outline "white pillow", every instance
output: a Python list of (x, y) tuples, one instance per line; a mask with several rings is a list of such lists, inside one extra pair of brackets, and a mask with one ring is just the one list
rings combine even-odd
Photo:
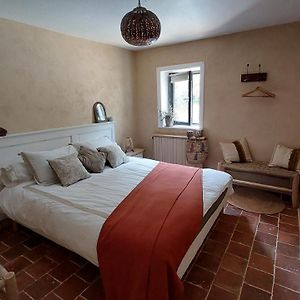
[(227, 143), (221, 142), (223, 143), (220, 143), (225, 163), (239, 162), (253, 162), (252, 158), (248, 144), (246, 138), (242, 138), (242, 139)]
[(59, 181), (55, 173), (49, 165), (48, 160), (52, 160), (63, 157), (69, 155), (73, 153), (77, 153), (76, 149), (71, 145), (68, 146), (48, 151), (32, 152), (22, 152), (21, 155), (25, 163), (29, 165), (33, 173), (35, 181), (39, 184), (50, 185), (59, 182)]
[(107, 137), (101, 137), (98, 139), (90, 140), (85, 142), (81, 142), (75, 143), (72, 144), (78, 152), (81, 146), (92, 150), (96, 150), (101, 147), (105, 147), (114, 143)]
[(20, 162), (22, 163), (17, 163), (10, 165), (9, 166), (5, 168), (1, 168), (1, 181), (3, 185), (8, 187), (13, 186), (16, 184), (24, 182), (33, 180), (33, 175), (31, 171), (26, 165), (27, 164)]
[(228, 163), (234, 162), (238, 162), (240, 161), (239, 154), (234, 144), (232, 143), (220, 143), (220, 144), (222, 151), (224, 159), (225, 162)]
[(274, 149), (274, 150), (269, 166), (273, 167), (276, 166), (288, 169), (291, 156), (294, 149), (286, 147), (287, 146), (281, 145), (276, 145)]
[(103, 152), (107, 154), (107, 159), (112, 168), (118, 167), (120, 165), (124, 163), (129, 161), (128, 157), (125, 154), (117, 143), (111, 143), (111, 144), (104, 147), (101, 147), (97, 148), (98, 151)]

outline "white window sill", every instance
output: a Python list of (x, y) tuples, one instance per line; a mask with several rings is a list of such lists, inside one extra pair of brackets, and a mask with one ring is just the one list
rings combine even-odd
[(175, 130), (185, 130), (183, 129), (190, 130), (200, 130), (200, 126), (198, 125), (189, 126), (185, 125), (175, 125), (171, 127), (161, 126), (157, 127), (160, 129)]

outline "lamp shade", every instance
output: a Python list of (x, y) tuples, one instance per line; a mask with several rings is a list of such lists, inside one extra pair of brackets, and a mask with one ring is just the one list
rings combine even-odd
[(120, 27), (122, 36), (126, 42), (132, 45), (137, 46), (147, 46), (152, 44), (157, 41), (160, 35), (161, 31), (161, 25), (159, 20), (157, 16), (152, 12), (141, 6), (139, 0), (138, 6), (134, 9), (126, 14), (122, 19)]

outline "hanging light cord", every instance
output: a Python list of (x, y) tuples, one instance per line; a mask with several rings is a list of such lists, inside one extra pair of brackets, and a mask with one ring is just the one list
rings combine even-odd
[(138, 7), (141, 7), (141, 2), (142, 1), (138, 0)]

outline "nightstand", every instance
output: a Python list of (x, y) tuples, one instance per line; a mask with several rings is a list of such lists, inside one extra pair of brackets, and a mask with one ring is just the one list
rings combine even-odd
[(128, 156), (135, 157), (139, 157), (143, 158), (144, 156), (144, 149), (142, 148), (134, 148), (134, 151), (128, 152), (125, 154)]

